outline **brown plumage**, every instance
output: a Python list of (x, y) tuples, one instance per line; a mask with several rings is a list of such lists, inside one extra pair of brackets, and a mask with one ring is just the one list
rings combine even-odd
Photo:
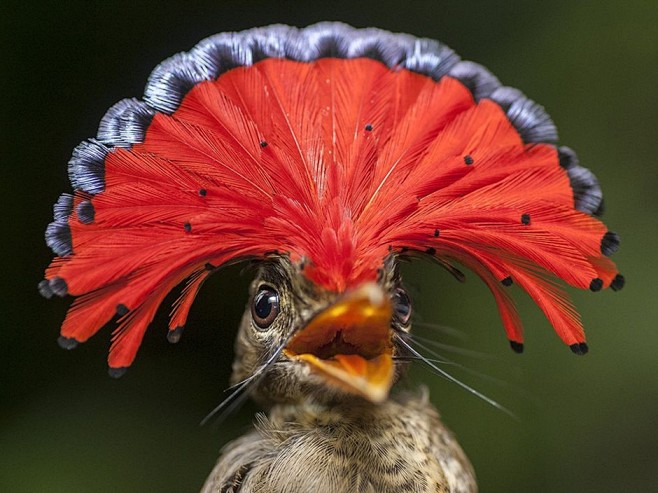
[(233, 492), (279, 492), (294, 493), (325, 492), (330, 493), (359, 492), (380, 493), (391, 492), (472, 493), (477, 491), (473, 469), (460, 447), (424, 394), (417, 396), (403, 395), (379, 405), (348, 399), (330, 406), (318, 404), (310, 400), (297, 405), (275, 405), (267, 415), (259, 415), (255, 430), (227, 445), (203, 488), (203, 493)]
[[(429, 401), (426, 391), (399, 394), (380, 403), (374, 403), (336, 386), (329, 385), (322, 374), (314, 371), (304, 362), (292, 361), (282, 354), (260, 374), (252, 390), (253, 395), (268, 411), (257, 416), (255, 430), (227, 445), (203, 489), (203, 493), (236, 492), (244, 493), (373, 492), (472, 493), (477, 491), (474, 472), (466, 456)], [(251, 288), (251, 301), (244, 315), (236, 345), (233, 383), (238, 384), (256, 373), (271, 350), (280, 346), (317, 314), (336, 301), (336, 295), (318, 289), (306, 280), (285, 256), (263, 264)], [(254, 323), (251, 305), (262, 286), (273, 288), (279, 293), (280, 307), (279, 314), (269, 329), (264, 332)], [(395, 260), (392, 256), (386, 263), (379, 282), (387, 296), (392, 297), (401, 287)], [(394, 342), (395, 381), (403, 375), (407, 367), (404, 347)], [(408, 333), (409, 327), (393, 316), (394, 341)]]

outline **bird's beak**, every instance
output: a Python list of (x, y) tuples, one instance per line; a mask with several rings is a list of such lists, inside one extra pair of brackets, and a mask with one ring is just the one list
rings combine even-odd
[(331, 384), (358, 395), (376, 403), (383, 402), (387, 397), (394, 380), (394, 369), (392, 355), (392, 331), (391, 326), (392, 308), (390, 299), (380, 286), (374, 283), (368, 283), (343, 295), (338, 301), (314, 316), (306, 326), (293, 336), (284, 351), (285, 355), (291, 359), (305, 362)]

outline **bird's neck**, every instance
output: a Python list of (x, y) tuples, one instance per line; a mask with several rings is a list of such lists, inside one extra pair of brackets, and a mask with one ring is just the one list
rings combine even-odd
[(355, 399), (338, 401), (331, 403), (308, 399), (293, 403), (272, 405), (267, 414), (259, 415), (255, 430), (227, 446), (204, 491), (215, 491), (213, 484), (241, 484), (249, 491), (339, 492), (352, 491), (395, 492), (399, 491), (476, 493), (477, 489), (471, 467), (458, 444), (440, 421), (437, 413), (424, 395), (396, 397), (378, 405)]
[(267, 414), (270, 419), (290, 423), (309, 424), (317, 426), (322, 424), (317, 420), (331, 422), (335, 425), (352, 427), (357, 423), (361, 421), (371, 422), (372, 419), (384, 419), (388, 421), (394, 420), (395, 410), (400, 404), (398, 399), (392, 399), (382, 404), (375, 404), (358, 397), (342, 397), (337, 399), (331, 399), (307, 397), (296, 402), (278, 403), (270, 407)]

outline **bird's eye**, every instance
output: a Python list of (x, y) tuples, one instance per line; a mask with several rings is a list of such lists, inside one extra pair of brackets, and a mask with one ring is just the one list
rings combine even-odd
[(262, 286), (254, 298), (251, 309), (253, 319), (255, 323), (259, 328), (264, 329), (268, 328), (273, 323), (280, 311), (279, 294), (273, 288), (266, 286)]
[(409, 321), (412, 312), (411, 301), (408, 295), (404, 289), (400, 288), (396, 288), (392, 296), (393, 309), (399, 321), (402, 325), (406, 325)]

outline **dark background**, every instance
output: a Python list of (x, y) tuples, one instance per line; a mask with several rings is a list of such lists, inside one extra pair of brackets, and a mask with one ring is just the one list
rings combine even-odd
[(105, 359), (110, 337), (109, 327), (74, 352), (59, 350), (55, 341), (69, 301), (42, 299), (35, 289), (51, 256), (42, 238), (58, 194), (69, 189), (65, 168), (72, 148), (93, 134), (106, 109), (121, 98), (141, 95), (148, 73), (158, 62), (211, 34), (279, 22), (303, 26), (319, 20), (343, 20), (359, 27), (374, 26), (442, 40), (463, 56), (488, 66), (505, 83), (519, 88), (546, 106), (560, 129), (561, 141), (577, 150), (583, 163), (596, 172), (606, 192), (606, 224), (622, 235), (622, 250), (615, 258), (629, 282), (623, 292), (573, 292), (587, 327), (591, 352), (585, 358), (572, 355), (525, 296), (516, 291), (527, 328), (526, 354), (519, 356), (509, 351), (492, 297), (477, 280), (460, 286), (436, 267), (413, 266), (406, 271), (420, 318), (460, 329), (462, 338), (445, 331), (420, 330), (423, 334), (481, 355), (453, 355), (476, 375), (455, 367), (453, 373), (514, 411), (516, 421), (449, 382), (417, 369), (414, 378), (431, 386), (432, 397), (475, 465), (483, 492), (656, 492), (658, 481), (658, 330), (656, 239), (658, 132), (658, 7), (655, 2), (553, 1), (549, 2), (377, 1), (267, 2), (243, 1), (184, 2), (40, 3), (4, 1), (0, 10), (1, 103), (0, 162), (3, 207), (0, 372), (0, 490), (11, 492), (173, 492), (198, 490), (225, 442), (248, 427), (255, 408), (249, 404), (225, 423), (199, 427), (198, 422), (223, 398), (232, 359), (231, 348), (249, 280), (238, 268), (226, 269), (206, 284), (193, 309), (186, 334), (177, 346), (165, 342), (167, 306), (162, 307), (129, 374), (117, 381), (106, 377)]

